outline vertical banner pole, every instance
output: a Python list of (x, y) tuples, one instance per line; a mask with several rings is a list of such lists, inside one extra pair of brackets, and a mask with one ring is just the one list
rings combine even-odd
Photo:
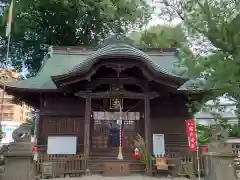
[(199, 147), (197, 144), (197, 160), (198, 174), (198, 180), (200, 180), (201, 179), (200, 174), (200, 162), (199, 151)]
[(198, 176), (198, 180), (200, 180), (201, 179), (200, 174), (200, 160), (199, 151), (198, 138), (197, 133), (196, 120), (195, 123), (193, 124), (195, 124), (196, 138), (197, 153), (197, 162)]
[(187, 132), (189, 147), (189, 151), (192, 151), (197, 153), (197, 164), (198, 176), (198, 180), (200, 180), (200, 163), (199, 148), (197, 138), (197, 134), (196, 121), (194, 120), (186, 120), (186, 124)]
[(123, 160), (122, 149), (122, 108), (121, 101), (119, 102), (120, 104), (120, 124), (119, 137), (120, 135), (119, 140), (119, 151), (117, 159), (119, 160)]

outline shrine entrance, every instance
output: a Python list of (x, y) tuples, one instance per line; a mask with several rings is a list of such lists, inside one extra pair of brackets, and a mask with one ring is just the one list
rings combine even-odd
[(140, 133), (140, 112), (122, 112), (122, 115), (120, 119), (120, 112), (98, 111), (94, 111), (96, 112), (93, 112), (91, 127), (91, 148), (92, 152), (96, 152), (103, 151), (108, 152), (114, 149), (116, 149), (117, 150), (120, 144), (120, 131), (122, 128), (122, 144), (123, 152), (132, 152), (133, 150), (133, 141), (136, 137), (137, 134)]

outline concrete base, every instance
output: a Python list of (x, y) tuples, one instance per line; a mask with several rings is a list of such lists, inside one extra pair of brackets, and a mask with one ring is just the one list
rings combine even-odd
[(234, 166), (233, 160), (234, 156), (232, 155), (213, 155), (209, 157), (209, 162), (208, 166), (210, 170), (207, 175), (204, 179), (207, 180), (225, 180), (229, 179), (233, 180), (237, 180), (236, 173)]
[[(3, 177), (4, 180), (32, 180), (33, 178), (36, 174), (36, 168), (34, 160), (33, 162), (33, 158), (34, 154), (30, 151), (32, 151), (33, 144), (32, 143), (28, 143), (25, 142), (21, 143), (16, 143), (12, 144), (12, 147), (10, 144), (10, 151), (4, 154), (6, 160), (5, 171)], [(19, 150), (18, 148), (19, 146)]]

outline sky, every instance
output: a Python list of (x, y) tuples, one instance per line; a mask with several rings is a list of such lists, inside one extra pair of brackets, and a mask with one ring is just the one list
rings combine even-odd
[[(169, 24), (170, 23), (165, 21), (164, 20), (159, 18), (158, 15), (160, 12), (160, 10), (162, 6), (159, 2), (159, 0), (147, 0), (145, 1), (153, 7), (155, 7), (155, 10), (153, 14), (152, 15), (152, 21), (151, 19), (147, 27), (149, 27), (161, 24), (167, 24), (165, 23)], [(173, 20), (170, 24), (172, 25), (176, 25), (180, 23), (181, 21), (181, 20), (176, 18), (176, 19)]]

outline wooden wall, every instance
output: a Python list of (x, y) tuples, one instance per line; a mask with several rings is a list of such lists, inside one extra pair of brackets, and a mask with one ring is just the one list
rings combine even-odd
[(84, 120), (85, 104), (85, 100), (72, 97), (73, 98), (65, 97), (45, 97), (43, 100), (42, 106), (40, 110), (40, 116), (38, 130), (38, 143), (40, 150), (46, 151), (47, 139), (48, 136), (57, 136), (61, 135), (65, 136), (70, 135), (78, 137), (77, 148), (78, 152), (83, 152), (84, 136)]
[[(84, 120), (85, 104), (85, 100), (73, 97), (50, 97), (44, 97), (44, 102), (40, 110), (40, 118), (38, 130), (38, 144), (46, 150), (47, 140), (47, 136), (54, 135), (73, 135), (78, 137), (78, 151), (82, 152), (83, 148), (84, 140)], [(165, 140), (166, 152), (178, 156), (187, 150), (187, 139), (185, 127), (185, 120), (189, 118), (186, 105), (186, 100), (184, 96), (176, 95), (175, 96), (163, 97), (155, 99), (150, 101), (151, 107), (150, 106), (151, 114), (151, 125), (152, 133), (161, 133), (165, 135)], [(145, 119), (141, 118), (138, 127), (140, 134), (144, 136), (144, 120)], [(133, 111), (139, 111), (144, 112), (144, 102), (140, 101), (139, 105), (134, 108), (133, 107)], [(92, 108), (96, 111), (96, 106)]]
[(152, 100), (151, 101), (151, 126), (153, 135), (155, 133), (164, 134), (165, 140), (165, 145), (166, 153), (172, 155), (179, 156), (188, 150), (186, 148), (188, 144), (185, 127), (185, 120), (189, 118), (189, 117), (186, 105), (185, 107), (186, 102), (185, 98), (182, 96), (172, 96), (168, 97), (163, 97)]

